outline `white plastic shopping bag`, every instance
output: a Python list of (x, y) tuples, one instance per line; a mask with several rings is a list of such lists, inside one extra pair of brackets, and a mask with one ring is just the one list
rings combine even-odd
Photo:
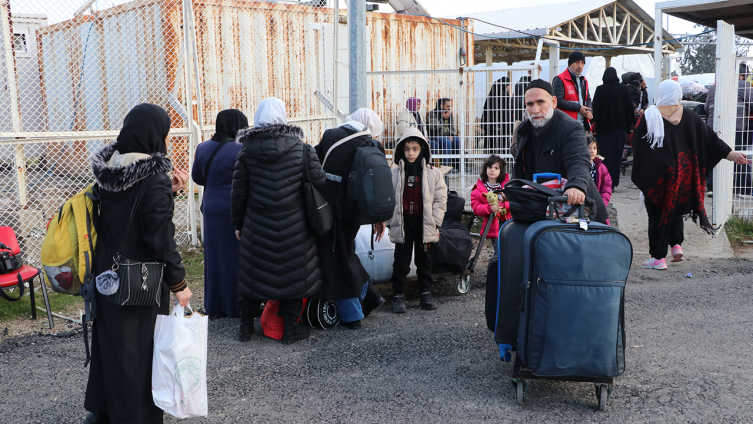
[(154, 332), (154, 345), (152, 379), (152, 391), (155, 404), (164, 411), (178, 418), (185, 418), (199, 416), (208, 416), (206, 370), (208, 325), (208, 317), (193, 312), (189, 305), (192, 315), (187, 317), (184, 314), (184, 308), (176, 303), (168, 316), (158, 314)]

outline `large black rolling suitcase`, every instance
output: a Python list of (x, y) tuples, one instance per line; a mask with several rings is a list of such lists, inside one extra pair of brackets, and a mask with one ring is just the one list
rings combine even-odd
[(522, 403), (527, 380), (544, 377), (569, 381), (595, 382), (600, 409), (604, 409), (614, 378), (624, 372), (625, 333), (624, 324), (624, 301), (625, 285), (632, 259), (632, 247), (629, 239), (615, 228), (597, 223), (568, 223), (547, 220), (533, 223), (526, 229), (522, 240), (524, 296), (517, 341), (517, 355), (513, 378), (517, 391), (518, 402)]
[[(518, 331), (523, 290), (523, 254), (522, 243), (525, 232), (532, 223), (512, 219), (505, 222), (500, 229), (498, 239), (500, 256), (498, 262), (496, 285), (494, 289), (496, 293), (492, 317), (487, 317), (488, 323), (493, 322), (492, 330), (495, 334), (495, 342), (503, 349), (503, 345), (509, 345), (511, 350), (515, 350), (517, 345)], [(504, 350), (499, 351), (504, 357)]]

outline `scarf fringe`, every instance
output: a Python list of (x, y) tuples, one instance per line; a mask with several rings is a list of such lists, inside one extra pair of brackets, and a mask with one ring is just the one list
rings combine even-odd
[[(707, 234), (712, 236), (713, 239), (717, 236), (719, 231), (722, 227), (721, 225), (715, 227), (711, 226), (707, 227), (703, 225), (699, 225), (702, 230)], [(698, 224), (698, 216), (695, 212), (691, 212), (691, 213), (684, 215), (683, 218), (685, 221), (692, 220), (696, 224)]]

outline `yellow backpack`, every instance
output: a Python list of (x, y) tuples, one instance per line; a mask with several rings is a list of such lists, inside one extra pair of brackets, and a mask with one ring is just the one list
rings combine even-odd
[(91, 271), (93, 256), (97, 240), (97, 234), (94, 224), (94, 220), (98, 214), (96, 210), (99, 197), (97, 185), (91, 185), (77, 194), (67, 201), (49, 223), (42, 247), (41, 258), (45, 278), (55, 292), (73, 295), (83, 295), (80, 287), (93, 278)]

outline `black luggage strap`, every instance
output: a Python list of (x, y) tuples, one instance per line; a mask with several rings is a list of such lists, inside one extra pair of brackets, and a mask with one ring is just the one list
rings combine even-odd
[(92, 188), (92, 192), (85, 195), (93, 201), (93, 208), (94, 222), (90, 221), (90, 216), (87, 212), (86, 221), (87, 239), (89, 243), (89, 252), (84, 255), (86, 271), (84, 276), (84, 280), (79, 291), (84, 300), (84, 315), (81, 321), (84, 337), (86, 356), (84, 367), (88, 366), (91, 360), (91, 356), (88, 338), (88, 322), (92, 322), (96, 317), (96, 293), (95, 277), (92, 271), (92, 258), (95, 246), (93, 245), (92, 236), (90, 229), (98, 225), (99, 207), (98, 203), (101, 199), (99, 193), (99, 187), (95, 184)]

